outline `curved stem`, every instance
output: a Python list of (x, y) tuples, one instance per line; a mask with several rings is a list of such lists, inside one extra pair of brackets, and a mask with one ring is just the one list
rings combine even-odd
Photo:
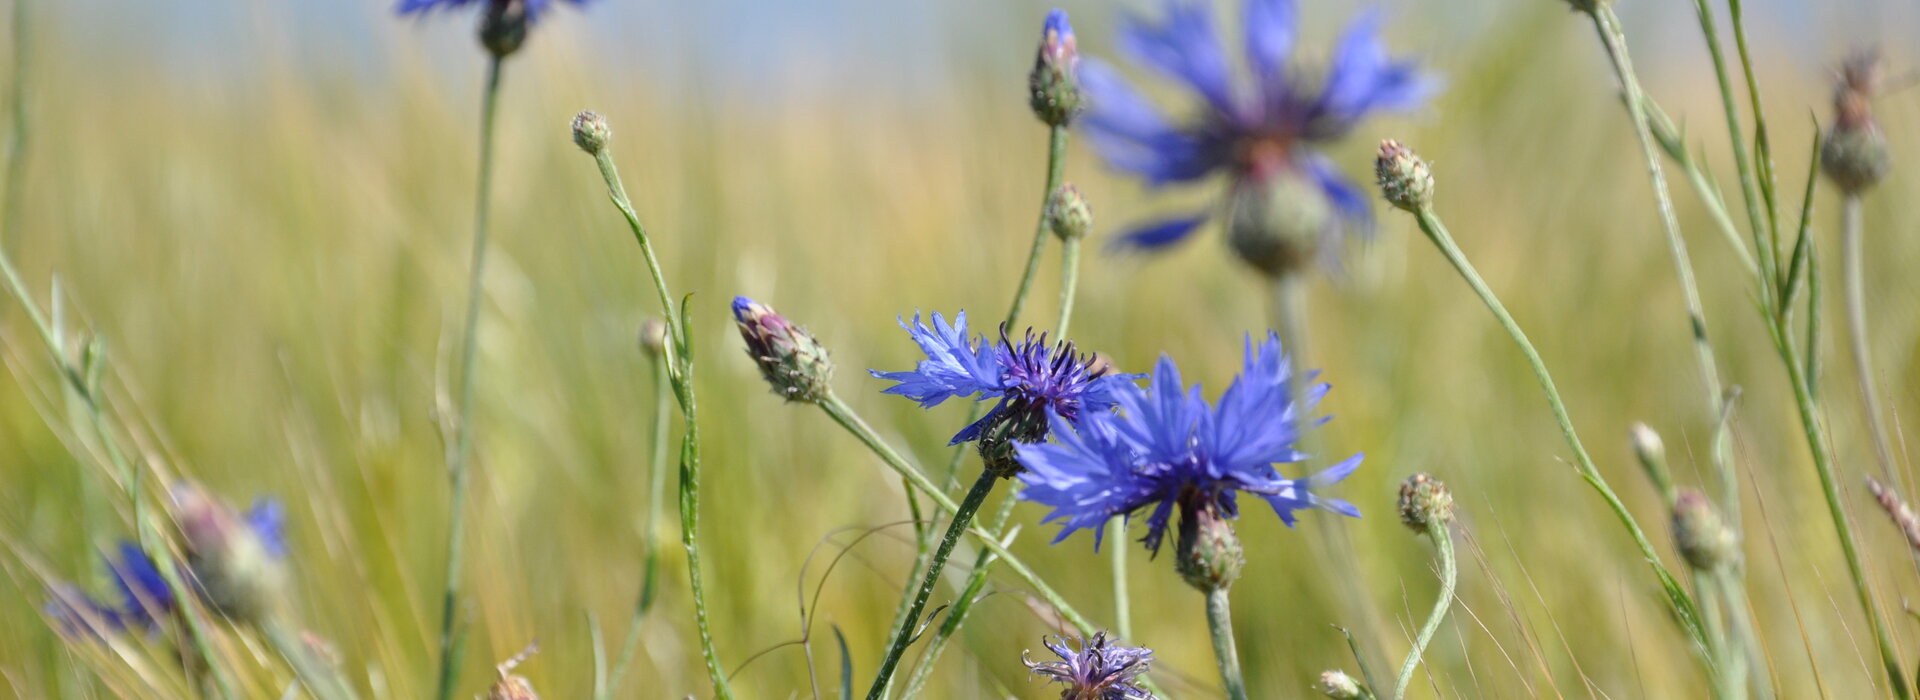
[(885, 694), (905, 649), (916, 637), (915, 630), (919, 628), (920, 617), (939, 580), (944, 564), (998, 479), (993, 473), (984, 470), (958, 506), (943, 537), (934, 553), (907, 614), (893, 634), (891, 646), (881, 663), (867, 695), (868, 700), (877, 700)]
[(1696, 606), (1665, 565), (1637, 521), (1599, 471), (1578, 436), (1567, 409), (1542, 359), (1524, 332), (1460, 250), (1436, 215), (1429, 209), (1423, 209), (1415, 214), (1419, 226), (1487, 307), (1523, 354), (1541, 386), (1560, 429), (1574, 456), (1578, 473), (1602, 498), (1633, 539), (1636, 546), (1659, 582), (1683, 628), (1696, 643), (1704, 645), (1705, 641)]
[(435, 697), (444, 700), (452, 697), (459, 664), (457, 654), (462, 634), (457, 623), (465, 533), (464, 516), (469, 477), (469, 461), (473, 447), (473, 387), (478, 336), (477, 331), (483, 299), (483, 280), (489, 234), (488, 219), (494, 144), (495, 118), (503, 60), (499, 55), (490, 56), (482, 99), (479, 168), (474, 230), (469, 272), (468, 297), (461, 344), (460, 367), (457, 384), (454, 446), (449, 456), (448, 467), (451, 484), (450, 520), (447, 538), (447, 559), (439, 641), (439, 669)]
[(1206, 591), (1206, 610), (1210, 636), (1227, 695), (1232, 700), (1247, 700), (1248, 696), (1241, 670), (1233, 632), (1227, 586), (1219, 586)]
[(1856, 193), (1843, 197), (1841, 240), (1849, 348), (1860, 390), (1863, 409), (1883, 478), (1895, 486), (1901, 483), (1896, 477), (1894, 454), (1882, 417), (1882, 410), (1871, 359), (1867, 324), (1864, 268), (1862, 208), (1861, 199)]
[(1428, 618), (1419, 631), (1398, 675), (1393, 694), (1394, 700), (1399, 700), (1404, 697), (1424, 652), (1446, 616), (1455, 594), (1457, 579), (1457, 564), (1452, 542), (1450, 526), (1445, 523), (1436, 528), (1430, 528), (1427, 534), (1435, 547), (1441, 566), (1441, 592)]

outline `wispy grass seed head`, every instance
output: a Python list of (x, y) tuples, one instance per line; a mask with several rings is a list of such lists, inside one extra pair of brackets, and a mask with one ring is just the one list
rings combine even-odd
[[(1372, 225), (1367, 198), (1316, 146), (1342, 138), (1373, 113), (1417, 109), (1437, 86), (1410, 61), (1392, 59), (1378, 36), (1380, 15), (1368, 12), (1355, 21), (1337, 43), (1327, 71), (1317, 80), (1304, 79), (1290, 64), (1299, 26), (1294, 0), (1248, 0), (1243, 5), (1244, 57), (1252, 82), (1237, 80), (1206, 3), (1165, 0), (1160, 22), (1133, 18), (1123, 28), (1119, 44), (1130, 57), (1187, 88), (1199, 98), (1205, 115), (1184, 124), (1176, 124), (1107, 64), (1090, 59), (1080, 72), (1089, 105), (1081, 122), (1096, 151), (1110, 164), (1155, 186), (1192, 183), (1224, 172), (1232, 180), (1237, 199), (1276, 198), (1260, 211), (1285, 212), (1311, 195), (1329, 215), (1307, 223), (1318, 228), (1307, 232), (1312, 239), (1332, 239), (1342, 232), (1366, 232)], [(1156, 250), (1184, 240), (1212, 215), (1204, 212), (1144, 224), (1119, 237), (1113, 245), (1122, 250)], [(1309, 249), (1299, 232), (1284, 232), (1297, 245), (1291, 259)], [(1248, 260), (1266, 271), (1280, 257)], [(1238, 217), (1249, 223), (1259, 222), (1250, 209)], [(1247, 229), (1240, 234), (1241, 241), (1259, 240)]]
[(748, 353), (775, 393), (792, 402), (816, 403), (829, 394), (833, 367), (829, 353), (809, 332), (791, 322), (771, 308), (744, 296), (734, 298), (732, 310)]
[(1056, 543), (1080, 529), (1094, 529), (1097, 548), (1104, 522), (1149, 510), (1144, 545), (1157, 553), (1176, 509), (1187, 519), (1205, 510), (1222, 519), (1237, 518), (1239, 494), (1249, 494), (1266, 501), (1286, 524), (1294, 524), (1301, 509), (1323, 509), (1358, 518), (1359, 511), (1347, 502), (1322, 496), (1320, 491), (1352, 474), (1362, 459), (1358, 454), (1306, 479), (1283, 478), (1273, 465), (1305, 460), (1296, 443), (1309, 422), (1305, 416), (1329, 388), (1325, 383), (1307, 387), (1301, 404), (1294, 403), (1290, 382), (1305, 379), (1293, 377), (1277, 336), (1270, 333), (1262, 343), (1247, 339), (1242, 370), (1216, 402), (1202, 400), (1199, 386), (1186, 387), (1172, 359), (1162, 357), (1145, 388), (1127, 381), (1111, 393), (1119, 412), (1085, 412), (1077, 427), (1055, 417), (1052, 442), (1019, 446), (1018, 453), (1027, 489), (1019, 497), (1053, 508), (1045, 520), (1062, 525)]
[(1147, 672), (1153, 660), (1153, 650), (1141, 647), (1128, 647), (1108, 638), (1105, 632), (1099, 632), (1083, 641), (1057, 637), (1050, 640), (1043, 637), (1042, 644), (1061, 660), (1034, 661), (1025, 653), (1022, 659), (1032, 675), (1046, 678), (1049, 683), (1058, 683), (1064, 686), (1061, 693), (1062, 700), (1151, 700), (1155, 697), (1138, 680)]

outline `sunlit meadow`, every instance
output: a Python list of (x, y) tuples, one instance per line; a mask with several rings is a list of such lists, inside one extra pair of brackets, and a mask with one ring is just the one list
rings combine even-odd
[[(853, 414), (938, 485), (956, 448), (964, 458), (945, 497), (961, 501), (984, 459), (949, 439), (1015, 387), (923, 408), (866, 370), (907, 371), (927, 357), (901, 324), (966, 310), (974, 333), (995, 343), (1040, 231), (1043, 249), (1012, 344), (1061, 318), (1064, 246), (1046, 224), (1051, 128), (1035, 118), (1030, 82), (1050, 3), (496, 2), (285, 3), (10, 0), (7, 36), (0, 246), (20, 275), (0, 306), (0, 694), (21, 697), (525, 697), (832, 697), (866, 693), (889, 652), (901, 602), (952, 513), (941, 511), (918, 542), (903, 478), (840, 422)], [(1155, 500), (1095, 551), (1094, 525), (1054, 545), (1056, 501), (1014, 505), (1009, 550), (1093, 628), (1080, 630), (1025, 578), (998, 561), (936, 661), (928, 656), (982, 556), (979, 538), (958, 539), (890, 683), (892, 696), (1057, 698), (1050, 636), (1120, 631), (1112, 550), (1125, 549), (1126, 647), (1150, 647), (1149, 688), (1161, 698), (1223, 697), (1238, 674), (1250, 698), (1320, 697), (1337, 668), (1387, 699), (1416, 639), (1425, 637), (1407, 697), (1910, 697), (1920, 653), (1915, 548), (1868, 488), (1870, 476), (1909, 500), (1918, 484), (1905, 433), (1920, 405), (1919, 243), (1916, 10), (1896, 2), (1707, 1), (1742, 132), (1732, 138), (1695, 2), (1492, 0), (1380, 5), (1380, 41), (1432, 81), (1421, 97), (1308, 143), (1368, 203), (1371, 227), (1343, 219), (1287, 265), (1249, 266), (1225, 213), (1162, 253), (1109, 245), (1144, 222), (1230, 208), (1253, 170), (1236, 150), (1213, 180), (1156, 188), (1101, 153), (1098, 103), (1063, 128), (1062, 170), (1092, 210), (1072, 288), (1073, 365), (1145, 386), (1163, 354), (1217, 403), (1270, 328), (1330, 386), (1281, 475), (1300, 480), (1361, 452), (1358, 469), (1312, 493), (1353, 504), (1361, 518), (1303, 506), (1291, 528), (1242, 483), (1236, 572), (1195, 569), (1178, 524), (1209, 505), (1183, 499), (1157, 557), (1141, 546)], [(1202, 99), (1135, 60), (1122, 39), (1127, 23), (1165, 21), (1168, 2), (1065, 2), (1079, 58), (1118, 72), (1182, 127), (1201, 120)], [(1006, 448), (995, 467), (1026, 474), (997, 482), (979, 515), (987, 529), (1007, 495), (1050, 478), (1039, 451), (1144, 414), (1089, 400), (1073, 418), (1010, 401)], [(509, 25), (488, 36), (501, 61), (483, 275), (471, 277), (487, 57), (474, 30), (502, 6), (540, 9), (519, 47)], [(1523, 351), (1434, 243), (1453, 241), (1537, 349), (1618, 513), (1589, 484)], [(185, 594), (149, 630), (124, 607), (73, 617), (80, 594), (117, 606), (114, 569), (123, 539), (163, 552), (157, 591)], [(719, 690), (702, 644), (682, 539), (680, 389), (698, 398), (699, 563)], [(583, 108), (604, 116), (613, 163), (683, 324), (644, 343), (642, 325), (667, 314), (642, 246), (569, 124)], [(1302, 0), (1287, 73), (1317, 91), (1358, 8)], [(1641, 88), (1666, 114), (1648, 126), (1666, 194), (1657, 194), (1606, 35), (1620, 28)], [(780, 394), (750, 356), (794, 351), (773, 310), (831, 353), (830, 381), (799, 356)], [(1225, 674), (1200, 586), (1229, 574), (1238, 669)], [(1242, 87), (1243, 0), (1204, 1)], [(1861, 345), (1852, 343), (1843, 219), (1861, 230)], [(1810, 444), (1822, 445), (1862, 572), (1851, 575)], [(1636, 422), (1658, 433), (1675, 492), (1663, 492), (1629, 437)], [(1888, 439), (1884, 470), (1855, 370), (1863, 348)], [(1843, 61), (1877, 44), (1879, 81), (1843, 90)], [(1758, 159), (1746, 65), (1761, 91), (1771, 172)], [(1451, 491), (1450, 524), (1421, 480), (1405, 514), (1401, 484), (1421, 472)], [(1666, 592), (1619, 515), (1631, 515), (1676, 585)], [(657, 593), (619, 670), (651, 555)], [(448, 618), (449, 522), (456, 511), (465, 537)], [(1444, 551), (1457, 555), (1457, 595), (1436, 619)], [(1776, 196), (1756, 234), (1743, 178)], [(1695, 279), (1677, 277), (1663, 196)], [(1815, 135), (1849, 147), (1818, 175)], [(1686, 285), (1694, 285), (1709, 347), (1696, 346)], [(1890, 171), (1875, 171), (1866, 129), (1883, 136)], [(264, 496), (285, 507), (276, 530), (250, 505)], [(1728, 459), (1713, 457), (1724, 403)], [(467, 474), (457, 510), (450, 462)]]

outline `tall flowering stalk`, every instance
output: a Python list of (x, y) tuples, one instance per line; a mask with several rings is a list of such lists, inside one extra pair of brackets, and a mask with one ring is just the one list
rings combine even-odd
[[(481, 17), (478, 38), (488, 57), (480, 114), (480, 145), (473, 235), (468, 274), (467, 300), (460, 346), (460, 362), (455, 389), (455, 415), (451, 418), (454, 434), (446, 458), (452, 495), (447, 543), (446, 583), (442, 600), (436, 699), (446, 700), (454, 694), (464, 633), (457, 622), (465, 538), (464, 525), (474, 427), (474, 380), (484, 276), (487, 256), (496, 110), (504, 61), (521, 48), (533, 23), (558, 0), (401, 0), (395, 10), (403, 16), (480, 5)], [(565, 0), (577, 4), (584, 0)]]
[(1884, 178), (1891, 166), (1891, 153), (1885, 137), (1872, 113), (1871, 102), (1881, 83), (1880, 56), (1870, 51), (1851, 56), (1841, 69), (1841, 79), (1834, 96), (1835, 121), (1824, 137), (1820, 160), (1823, 174), (1842, 194), (1841, 247), (1849, 353), (1855, 369), (1862, 406), (1882, 478), (1900, 485), (1893, 449), (1885, 424), (1870, 352), (1864, 258), (1863, 196)]
[(1422, 625), (1396, 679), (1392, 700), (1401, 700), (1410, 686), (1423, 654), (1448, 612), (1455, 594), (1458, 575), (1458, 567), (1451, 536), (1454, 505), (1452, 495), (1445, 485), (1427, 474), (1416, 474), (1404, 481), (1399, 492), (1398, 507), (1402, 523), (1415, 533), (1427, 537), (1434, 546), (1440, 566), (1441, 590), (1432, 612)]
[(684, 299), (676, 306), (647, 232), (632, 205), (607, 146), (611, 138), (611, 128), (604, 116), (585, 110), (574, 117), (570, 126), (573, 141), (594, 159), (606, 185), (610, 200), (624, 217), (642, 253), (662, 309), (665, 327), (660, 347), (661, 361), (685, 427), (680, 445), (678, 498), (682, 540), (687, 556), (690, 589), (704, 665), (716, 698), (726, 700), (733, 697), (712, 639), (698, 544), (700, 467), (699, 422), (693, 379), (694, 368), (691, 323)]
[(1020, 497), (1052, 508), (1045, 520), (1062, 525), (1056, 543), (1082, 529), (1093, 530), (1097, 549), (1109, 520), (1146, 513), (1145, 547), (1158, 554), (1170, 530), (1175, 534), (1175, 566), (1185, 581), (1203, 593), (1216, 657), (1229, 698), (1248, 698), (1232, 631), (1228, 591), (1244, 566), (1242, 547), (1232, 528), (1242, 494), (1264, 500), (1286, 524), (1295, 524), (1299, 510), (1322, 509), (1358, 518), (1359, 511), (1350, 504), (1317, 493), (1350, 475), (1362, 460), (1358, 454), (1306, 479), (1284, 478), (1272, 465), (1303, 462), (1308, 456), (1295, 447), (1308, 423), (1306, 416), (1328, 388), (1322, 383), (1301, 390), (1305, 403), (1294, 402), (1291, 384), (1302, 379), (1293, 374), (1275, 333), (1256, 344), (1249, 337), (1242, 372), (1215, 403), (1202, 400), (1198, 386), (1186, 387), (1171, 359), (1162, 357), (1145, 388), (1133, 383), (1118, 384), (1112, 394), (1119, 411), (1084, 413), (1076, 423), (1054, 416), (1051, 442), (1019, 444), (1020, 478), (1028, 486)]

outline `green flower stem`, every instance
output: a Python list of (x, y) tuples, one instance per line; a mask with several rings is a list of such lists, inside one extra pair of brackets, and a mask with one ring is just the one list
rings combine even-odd
[(1211, 641), (1227, 695), (1232, 700), (1247, 700), (1248, 696), (1241, 670), (1233, 630), (1227, 586), (1218, 586), (1206, 591), (1206, 611)]
[(1897, 484), (1894, 455), (1885, 425), (1870, 354), (1866, 309), (1862, 208), (1861, 197), (1855, 193), (1843, 197), (1841, 240), (1846, 312), (1849, 329), (1848, 344), (1860, 390), (1862, 404), (1883, 478), (1892, 484)]
[(1745, 270), (1756, 278), (1760, 275), (1760, 269), (1713, 183), (1687, 148), (1676, 126), (1651, 98), (1643, 93), (1640, 97), (1640, 109), (1644, 113), (1653, 136), (1664, 152), (1681, 170), (1707, 210), (1716, 227)]
[[(950, 512), (958, 512), (959, 506), (916, 467), (907, 462), (896, 450), (882, 440), (874, 430), (835, 394), (830, 394), (818, 404), (826, 414), (882, 459), (885, 464), (897, 472), (938, 506)], [(1097, 629), (1030, 568), (1000, 542), (996, 535), (977, 528), (970, 528), (966, 531), (981, 545), (993, 553), (1036, 593), (1082, 634), (1092, 635)]]
[(450, 521), (447, 536), (447, 560), (439, 639), (439, 663), (435, 697), (444, 700), (452, 699), (460, 662), (457, 654), (463, 634), (458, 621), (465, 534), (464, 517), (469, 478), (469, 462), (473, 446), (474, 377), (478, 338), (477, 328), (483, 303), (483, 281), (489, 235), (488, 218), (491, 187), (496, 111), (503, 59), (497, 55), (490, 57), (482, 100), (479, 169), (474, 230), (469, 272), (468, 299), (461, 342), (460, 367), (456, 388), (455, 439), (448, 460), (448, 471), (451, 483)]
[(1077, 238), (1063, 239), (1061, 265), (1061, 285), (1059, 319), (1055, 327), (1055, 336), (1062, 341), (1069, 338), (1069, 327), (1073, 315), (1079, 269), (1079, 263), (1082, 241)]
[(698, 411), (692, 376), (694, 367), (691, 323), (683, 307), (676, 306), (647, 232), (633, 208), (609, 149), (603, 148), (592, 155), (608, 189), (609, 198), (626, 220), (643, 256), (660, 302), (667, 327), (667, 341), (663, 346), (665, 371), (685, 424), (679, 459), (678, 499), (680, 512), (682, 546), (686, 550), (690, 589), (704, 664), (716, 699), (730, 700), (732, 694), (712, 639), (709, 609), (706, 602), (698, 545), (700, 464)]
[[(997, 559), (993, 552), (983, 549), (978, 555), (960, 595), (949, 609), (942, 623), (935, 631), (915, 667), (903, 697), (910, 698), (919, 697), (948, 642), (964, 621), (984, 589), (990, 567)], [(1004, 530), (1017, 502), (1017, 495), (1010, 492), (1003, 498), (1000, 506), (986, 528), (988, 532), (1006, 532), (1001, 541), (1001, 546), (1010, 546), (1019, 531), (1017, 527), (1010, 531)]]
[(616, 665), (611, 674), (609, 682), (596, 696), (596, 700), (604, 700), (618, 693), (625, 675), (637, 651), (643, 622), (657, 599), (659, 564), (659, 515), (662, 511), (665, 483), (670, 403), (671, 399), (664, 356), (657, 355), (650, 358), (655, 396), (654, 418), (650, 433), (653, 449), (649, 463), (648, 505), (645, 514), (644, 541), (645, 547), (641, 587)]
[(881, 663), (867, 695), (868, 700), (877, 700), (886, 694), (894, 673), (906, 649), (916, 637), (915, 630), (919, 628), (920, 617), (939, 582), (946, 561), (1000, 477), (984, 470), (954, 511), (948, 527), (930, 561), (907, 614), (891, 637), (891, 646)]
[[(1708, 338), (1705, 314), (1686, 243), (1682, 236), (1656, 144), (1645, 111), (1636, 107), (1644, 101), (1644, 94), (1631, 63), (1624, 34), (1617, 18), (1609, 6), (1601, 5), (1591, 14), (1598, 35), (1607, 52), (1625, 93), (1630, 118), (1656, 198), (1657, 207), (1682, 292), (1708, 408), (1716, 418), (1726, 411), (1724, 392), (1712, 346)], [(1728, 431), (1715, 429), (1709, 455), (1718, 482), (1720, 506), (1730, 524), (1737, 530), (1740, 522), (1740, 495), (1736, 473), (1731, 463), (1731, 439)]]
[(1762, 295), (1772, 295), (1778, 252), (1767, 233), (1768, 221), (1761, 208), (1761, 197), (1752, 159), (1748, 151), (1725, 55), (1721, 47), (1713, 12), (1707, 0), (1695, 0), (1696, 15), (1714, 68), (1741, 190), (1758, 256), (1759, 268), (1763, 274), (1759, 279)]
[(1446, 616), (1455, 594), (1457, 581), (1457, 562), (1452, 542), (1450, 525), (1441, 522), (1440, 527), (1430, 528), (1427, 533), (1435, 548), (1441, 567), (1441, 592), (1428, 618), (1419, 631), (1398, 675), (1393, 694), (1394, 700), (1404, 698), (1424, 652)]
[(1564, 403), (1542, 359), (1526, 335), (1454, 242), (1447, 230), (1429, 207), (1416, 212), (1416, 219), (1421, 229), (1479, 297), (1524, 355), (1542, 388), (1561, 431), (1573, 454), (1579, 474), (1603, 499), (1633, 539), (1642, 556), (1658, 580), (1670, 605), (1683, 628), (1696, 643), (1705, 644), (1696, 606), (1665, 565), (1632, 514), (1598, 470), (1579, 437)]

